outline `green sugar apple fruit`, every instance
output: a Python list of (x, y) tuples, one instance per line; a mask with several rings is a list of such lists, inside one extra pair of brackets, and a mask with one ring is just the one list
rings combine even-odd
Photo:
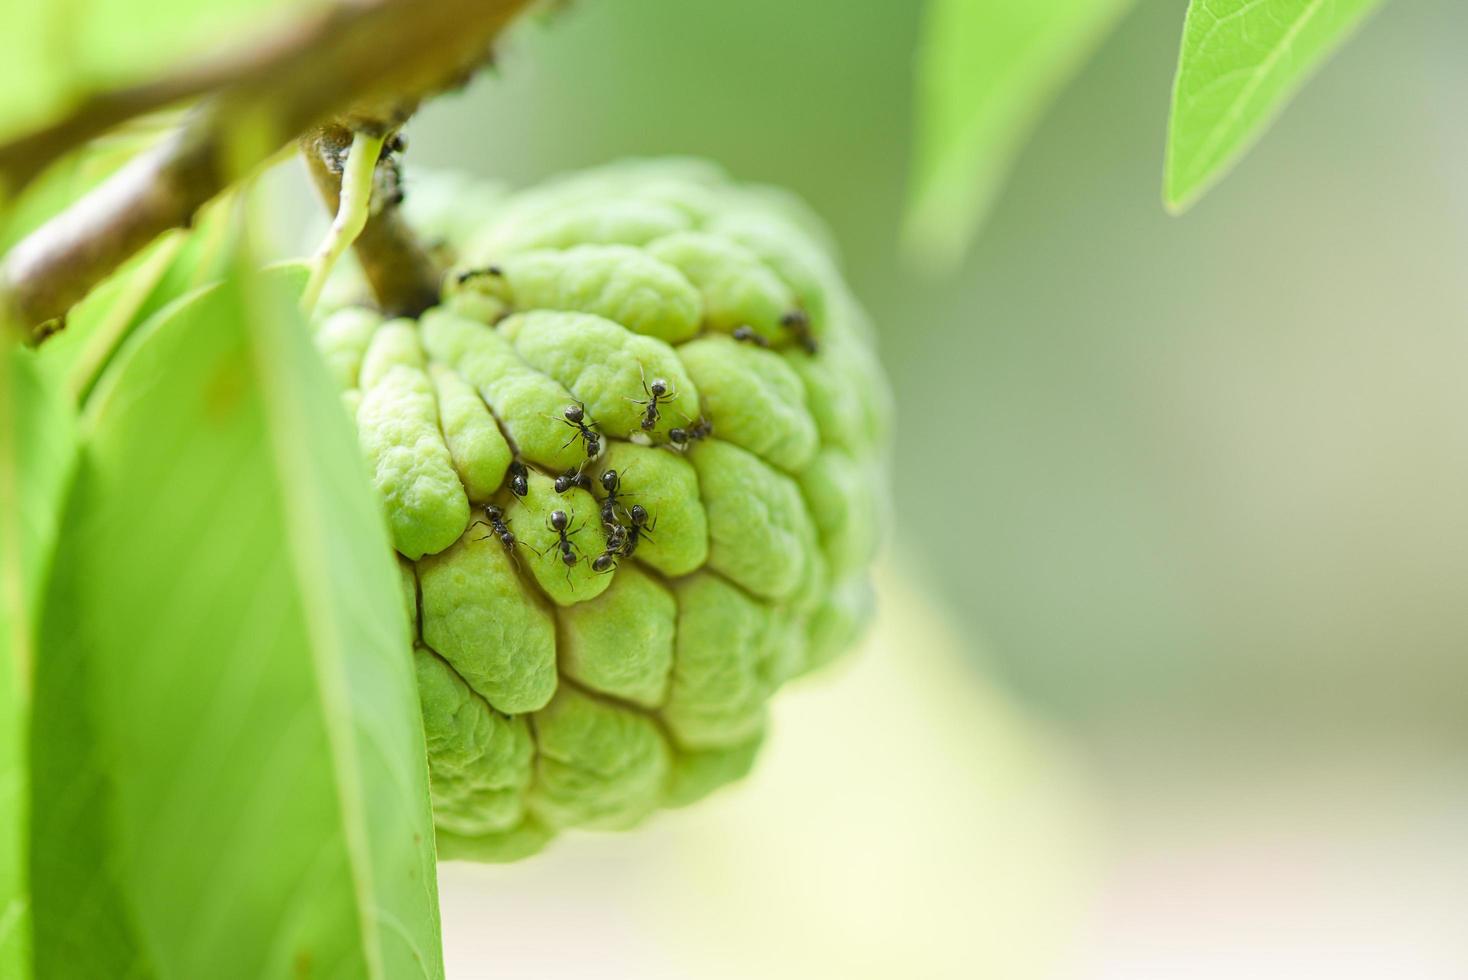
[(562, 827), (627, 829), (660, 807), (687, 804), (748, 772), (764, 734), (767, 700), (780, 684), (831, 660), (852, 643), (873, 607), (866, 571), (879, 537), (889, 403), (868, 323), (835, 269), (826, 232), (798, 201), (768, 188), (738, 186), (701, 161), (625, 162), (559, 179), (503, 200), (483, 190), (426, 191), (417, 212), (449, 265), (442, 304), (415, 320), (385, 318), (363, 307), (342, 306), (318, 322), (315, 340), (343, 389), (399, 555), (413, 635), (441, 853), (445, 856), (507, 861), (531, 853)]

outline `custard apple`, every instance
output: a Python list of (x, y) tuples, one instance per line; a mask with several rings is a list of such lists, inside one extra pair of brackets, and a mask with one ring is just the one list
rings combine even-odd
[(364, 306), (340, 306), (316, 323), (315, 340), (344, 392), (397, 549), (411, 622), (441, 856), (506, 861), (533, 853), (561, 828), (628, 829), (658, 808), (689, 803), (748, 772), (765, 733), (767, 700), (781, 683), (827, 663), (852, 644), (873, 608), (866, 570), (880, 537), (890, 405), (869, 325), (837, 271), (828, 234), (802, 203), (775, 189), (735, 184), (706, 162), (679, 159), (615, 163), (508, 196), (458, 180), (410, 189), (409, 212), (449, 266), (441, 305), (414, 319), (386, 319)]

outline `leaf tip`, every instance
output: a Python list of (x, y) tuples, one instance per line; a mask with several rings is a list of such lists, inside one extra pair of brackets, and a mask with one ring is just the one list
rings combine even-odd
[(1162, 192), (1162, 205), (1167, 214), (1172, 217), (1180, 217), (1191, 210), (1201, 196), (1201, 192), (1197, 188), (1181, 189), (1172, 181), (1165, 180)]
[(1163, 207), (1170, 216), (1180, 216), (1191, 210), (1198, 202), (1220, 179), (1229, 168), (1228, 164), (1211, 168), (1200, 168), (1191, 161), (1183, 161), (1172, 132), (1170, 132), (1164, 162), (1161, 194)]
[(904, 219), (899, 236), (899, 254), (909, 268), (935, 278), (950, 274), (959, 266), (977, 229), (978, 220), (971, 224), (942, 219), (933, 213), (933, 208), (914, 202)]

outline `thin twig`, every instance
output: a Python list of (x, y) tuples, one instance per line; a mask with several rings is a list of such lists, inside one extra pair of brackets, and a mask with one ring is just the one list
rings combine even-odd
[(423, 96), (464, 81), (487, 57), (491, 43), (529, 0), (346, 0), (325, 13), (296, 22), (288, 30), (220, 61), (229, 68), (199, 69), (152, 87), (152, 95), (94, 99), (41, 136), (30, 137), (0, 148), (0, 177), (11, 187), (90, 136), (152, 107), (204, 89), (202, 79), (215, 87), (186, 123), (156, 148), (146, 152), (13, 249), (0, 266), (0, 297), (22, 323), (33, 326), (62, 316), (89, 289), (164, 230), (187, 225), (199, 207), (294, 138), (329, 119), (349, 129), (390, 128), (400, 123)]
[(210, 128), (213, 112), (208, 112), (135, 158), (88, 195), (13, 247), (0, 266), (0, 291), (7, 294), (14, 313), (23, 324), (38, 325), (61, 317), (96, 284), (167, 229), (188, 225), (196, 211), (227, 184), (211, 146), (198, 135)]

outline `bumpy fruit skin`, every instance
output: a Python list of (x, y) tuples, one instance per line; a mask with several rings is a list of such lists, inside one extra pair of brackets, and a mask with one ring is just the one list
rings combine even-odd
[[(415, 321), (384, 319), (361, 307), (341, 307), (318, 323), (315, 336), (352, 415), (399, 554), (423, 707), (441, 855), (507, 861), (533, 853), (561, 828), (627, 829), (660, 807), (685, 805), (748, 772), (765, 732), (766, 703), (779, 684), (824, 664), (850, 646), (872, 610), (866, 568), (879, 541), (890, 403), (863, 315), (835, 269), (827, 234), (800, 203), (772, 189), (733, 185), (719, 170), (695, 160), (625, 162), (559, 179), (515, 196), (429, 193), (423, 229), (450, 263), (443, 304)], [(620, 488), (609, 506), (602, 474), (619, 473)], [(584, 433), (564, 414), (582, 405)], [(555, 479), (569, 472), (584, 475), (580, 486)]]

